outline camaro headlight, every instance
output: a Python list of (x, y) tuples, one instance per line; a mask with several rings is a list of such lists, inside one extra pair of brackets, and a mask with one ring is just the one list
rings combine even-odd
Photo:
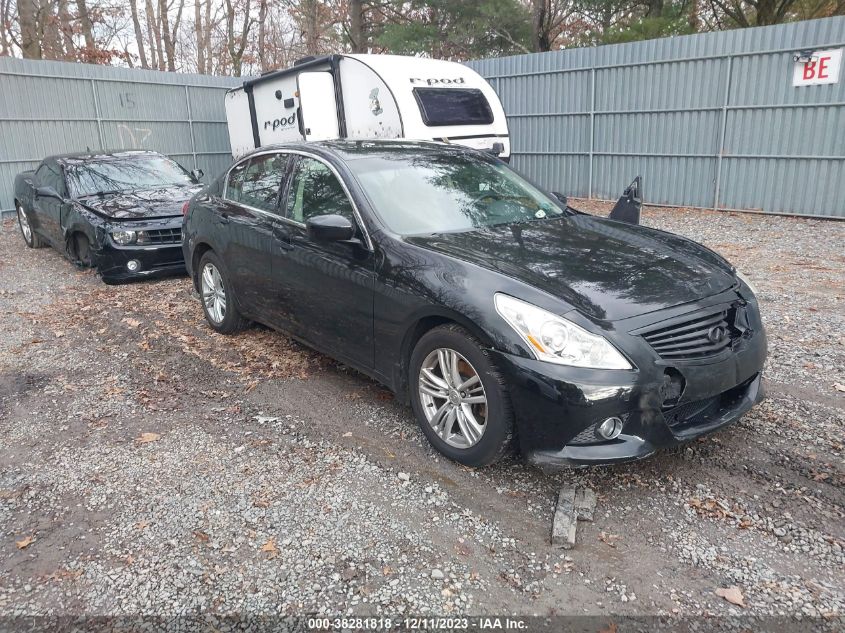
[(736, 269), (735, 273), (738, 278), (747, 285), (751, 291), (755, 296), (757, 293), (757, 289), (747, 276), (737, 270)]
[(128, 245), (134, 243), (136, 239), (136, 235), (135, 231), (124, 231), (121, 230), (117, 231), (113, 231), (111, 234), (113, 239), (117, 244), (124, 245)]
[(497, 293), (494, 298), (496, 310), (519, 334), (537, 358), (537, 359), (558, 364), (597, 369), (632, 369), (632, 366), (620, 352), (603, 337), (589, 332), (568, 320), (528, 303), (504, 294)]

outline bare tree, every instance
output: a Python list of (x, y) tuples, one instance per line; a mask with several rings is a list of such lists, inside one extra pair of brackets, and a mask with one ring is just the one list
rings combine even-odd
[(37, 59), (42, 59), (41, 37), (38, 22), (39, 7), (36, 0), (19, 0), (18, 5), (18, 10), (20, 26), (20, 46), (24, 58)]
[(142, 68), (147, 69), (149, 68), (146, 53), (143, 33), (138, 13), (137, 0), (129, 0), (132, 19), (138, 53)]
[(89, 13), (86, 0), (76, 0), (80, 24), (85, 43), (87, 54), (89, 57), (96, 49), (96, 43), (94, 38), (92, 22)]
[(225, 0), (227, 13), (226, 20), (227, 51), (228, 51), (233, 75), (239, 77), (242, 73), (244, 51), (245, 51), (248, 37), (253, 21), (250, 16), (250, 0), (245, 0), (245, 5), (243, 9), (243, 18), (240, 32), (236, 33), (235, 30), (236, 10), (231, 0)]

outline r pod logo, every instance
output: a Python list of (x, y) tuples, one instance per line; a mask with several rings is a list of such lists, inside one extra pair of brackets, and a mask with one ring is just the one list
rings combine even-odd
[(296, 112), (287, 117), (278, 118), (271, 121), (266, 121), (264, 124), (264, 130), (269, 128), (273, 131), (280, 129), (285, 129), (293, 126), (296, 122)]
[(440, 79), (432, 78), (422, 79), (424, 78), (410, 78), (410, 82), (413, 84), (425, 84), (429, 86), (440, 85), (461, 85), (466, 83), (463, 77), (459, 77), (454, 79), (444, 78)]

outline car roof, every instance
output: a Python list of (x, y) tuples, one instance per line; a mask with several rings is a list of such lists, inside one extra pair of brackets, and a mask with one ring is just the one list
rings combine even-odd
[(430, 141), (416, 141), (404, 139), (343, 139), (339, 140), (316, 141), (308, 142), (299, 141), (262, 146), (250, 154), (275, 150), (294, 149), (334, 155), (346, 161), (379, 155), (392, 154), (404, 154), (409, 155), (425, 153), (480, 154), (478, 150), (459, 145)]
[(49, 156), (44, 159), (44, 162), (52, 161), (57, 162), (72, 162), (81, 161), (88, 159), (118, 158), (140, 155), (160, 155), (159, 153), (151, 150), (100, 150), (96, 151), (92, 151), (68, 153)]

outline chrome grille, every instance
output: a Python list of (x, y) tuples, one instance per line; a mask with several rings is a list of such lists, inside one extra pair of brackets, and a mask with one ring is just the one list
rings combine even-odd
[(180, 226), (175, 228), (147, 230), (139, 233), (146, 234), (146, 238), (142, 241), (139, 234), (138, 243), (154, 245), (163, 244), (176, 244), (182, 242), (182, 231)]
[(723, 306), (717, 309), (679, 317), (661, 323), (640, 333), (643, 337), (662, 358), (671, 359), (700, 358), (716, 354), (731, 345), (732, 340), (737, 335), (732, 326), (734, 309)]

